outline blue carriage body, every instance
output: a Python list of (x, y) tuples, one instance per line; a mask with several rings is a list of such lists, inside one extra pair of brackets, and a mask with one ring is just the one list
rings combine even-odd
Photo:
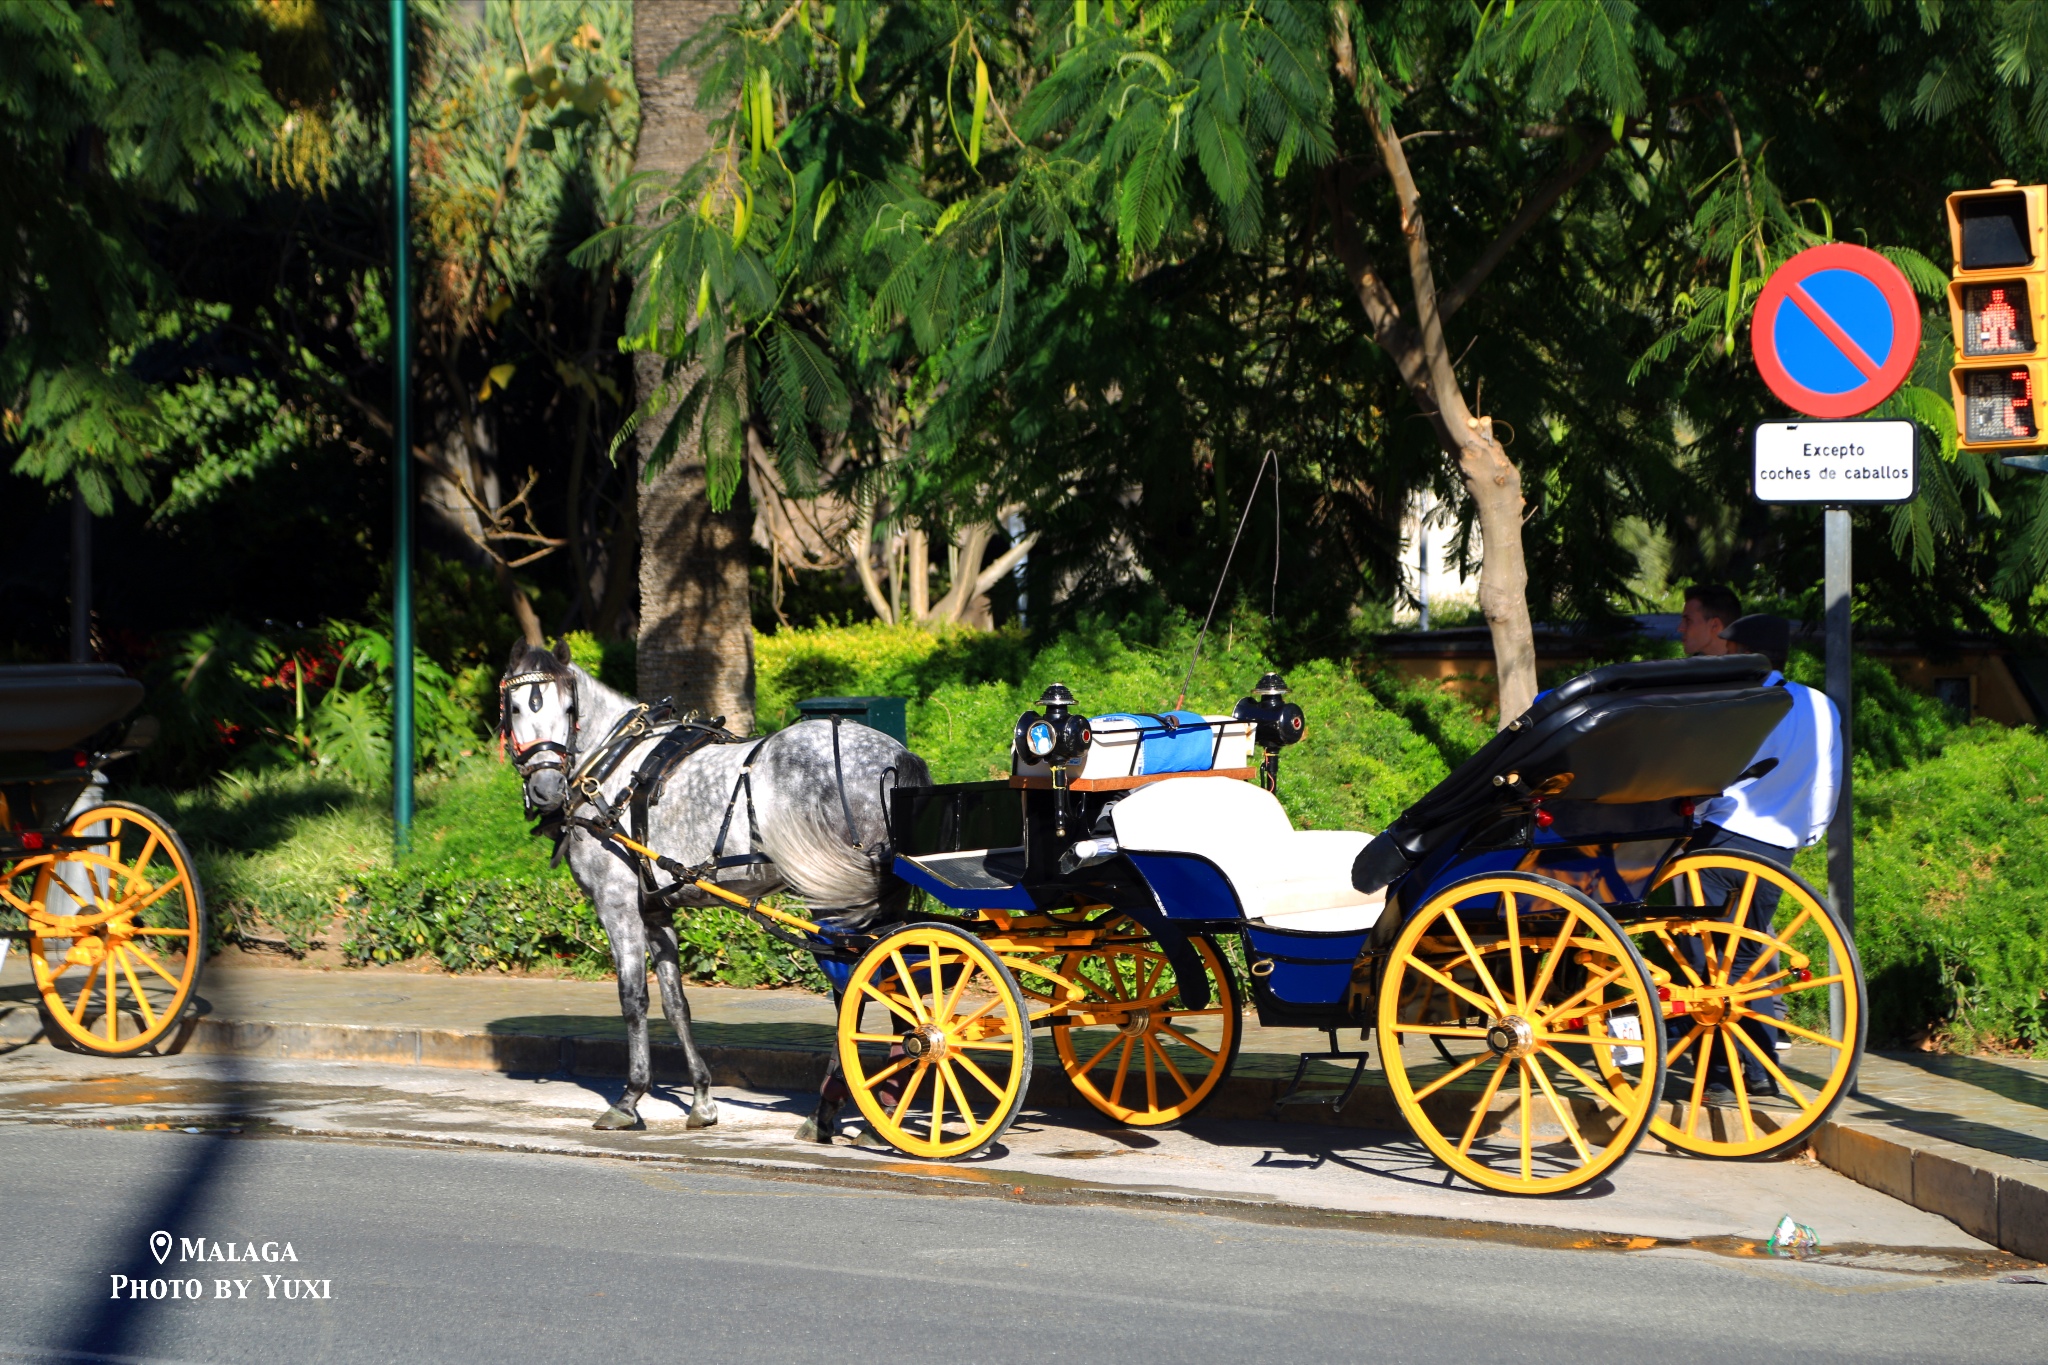
[[(1253, 968), (1252, 997), (1266, 1023), (1327, 1027), (1352, 1021), (1370, 990), (1373, 952), (1391, 942), (1406, 918), (1438, 891), (1476, 874), (1514, 870), (1540, 873), (1620, 912), (1641, 901), (1658, 873), (1696, 832), (1695, 804), (1735, 783), (1791, 702), (1781, 687), (1763, 685), (1770, 666), (1757, 655), (1616, 665), (1575, 678), (1544, 697), (1378, 835), (1293, 830), (1274, 796), (1235, 775), (1189, 774), (1054, 791), (1048, 781), (1030, 778), (896, 793), (897, 872), (945, 907), (1021, 913), (1094, 904), (1139, 918), (1170, 951), (1190, 934), (1241, 933)], [(1115, 838), (1113, 857), (1077, 867), (1070, 851), (1081, 838)]]

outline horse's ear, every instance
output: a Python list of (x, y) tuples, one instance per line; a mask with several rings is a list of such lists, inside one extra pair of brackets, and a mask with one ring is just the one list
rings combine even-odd
[(565, 638), (557, 637), (553, 647), (553, 653), (558, 662), (566, 666), (570, 664), (572, 660), (571, 648)]
[(521, 666), (529, 647), (523, 637), (512, 644), (506, 670), (508, 674), (518, 671)]

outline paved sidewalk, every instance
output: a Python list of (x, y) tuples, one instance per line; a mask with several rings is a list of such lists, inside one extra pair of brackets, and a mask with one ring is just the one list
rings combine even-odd
[[(614, 984), (414, 973), (396, 970), (332, 971), (237, 966), (210, 970), (201, 987), (202, 1019), (185, 1046), (186, 1054), (454, 1068), (529, 1076), (616, 1077), (624, 1073), (624, 1033)], [(1974, 1239), (2048, 1261), (2048, 1062), (1875, 1053), (1865, 1058), (1860, 1095), (1845, 1103), (1814, 1145), (1821, 1161), (1874, 1190), (1951, 1221)], [(835, 1032), (829, 1000), (801, 992), (691, 987), (689, 993), (697, 1038), (723, 1085), (757, 1095), (813, 1091)], [(1323, 1152), (1307, 1160), (1321, 1166), (1334, 1144), (1355, 1148), (1360, 1139), (1313, 1136), (1312, 1123), (1407, 1137), (1384, 1086), (1373, 1073), (1341, 1116), (1314, 1105), (1288, 1109), (1286, 1124), (1266, 1123), (1301, 1050), (1324, 1046), (1324, 1034), (1262, 1028), (1249, 1017), (1234, 1073), (1204, 1112), (1205, 1121), (1256, 1124), (1276, 1145)], [(0, 972), (0, 1048), (32, 1039), (38, 1027), (25, 963), (16, 954)], [(1683, 1186), (1711, 1171), (1715, 1188), (1735, 1188), (1791, 1163), (1727, 1164), (1666, 1157), (1649, 1164)], [(1032, 1107), (1055, 1110), (1081, 1109), (1043, 1042)], [(656, 1077), (672, 1081), (684, 1076), (678, 1047), (656, 1042)], [(1507, 1217), (1490, 1196), (1460, 1195), (1458, 1217)], [(1707, 1223), (1672, 1223), (1696, 1236)], [(1769, 1204), (1769, 1180), (1752, 1193)], [(1344, 1074), (1325, 1067), (1317, 1074), (1334, 1081)]]

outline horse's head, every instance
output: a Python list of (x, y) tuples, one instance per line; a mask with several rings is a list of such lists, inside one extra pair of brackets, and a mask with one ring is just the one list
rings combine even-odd
[(528, 816), (559, 810), (566, 796), (568, 772), (577, 746), (576, 687), (565, 642), (558, 642), (554, 650), (521, 642), (515, 645), (499, 686), (501, 707), (500, 735), (522, 778)]

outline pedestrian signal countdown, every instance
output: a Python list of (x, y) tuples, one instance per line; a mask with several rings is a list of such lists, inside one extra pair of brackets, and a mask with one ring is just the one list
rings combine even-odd
[(2023, 186), (2002, 179), (1987, 189), (1950, 194), (1946, 203), (1954, 267), (1949, 297), (1956, 361), (1950, 377), (1962, 446), (1985, 448), (2044, 445), (2035, 394), (2048, 379), (2048, 241), (2048, 186)]

